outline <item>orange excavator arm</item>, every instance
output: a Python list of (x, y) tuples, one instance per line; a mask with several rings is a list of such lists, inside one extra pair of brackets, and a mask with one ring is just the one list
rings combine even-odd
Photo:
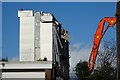
[[(92, 50), (90, 54), (88, 65), (90, 72), (91, 73), (93, 71), (95, 62), (96, 60), (97, 55), (100, 43), (100, 42), (108, 28), (111, 27), (113, 27), (116, 22), (116, 18), (114, 17), (107, 17), (103, 18), (98, 24), (98, 27), (95, 34), (94, 35), (94, 39), (93, 46)], [(106, 21), (108, 24), (108, 25), (104, 30), (104, 25)]]

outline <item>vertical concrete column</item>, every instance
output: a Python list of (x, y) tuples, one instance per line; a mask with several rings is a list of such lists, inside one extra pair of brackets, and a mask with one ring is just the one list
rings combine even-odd
[(117, 21), (116, 24), (116, 39), (117, 53), (117, 80), (120, 80), (120, 1), (118, 2), (117, 3), (116, 16)]

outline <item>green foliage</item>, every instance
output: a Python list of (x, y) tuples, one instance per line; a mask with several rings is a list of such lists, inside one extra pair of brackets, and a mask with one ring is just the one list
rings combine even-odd
[(2, 58), (0, 61), (8, 62), (8, 58), (6, 57), (7, 58)]
[(116, 80), (117, 79), (116, 66), (115, 67), (116, 63), (116, 47), (113, 41), (109, 40), (105, 40), (103, 46), (103, 52), (99, 52), (98, 54), (97, 61), (98, 59), (97, 64), (98, 64), (96, 69), (94, 71), (94, 75), (96, 80)]
[(103, 65), (100, 67), (96, 67), (98, 68), (94, 70), (94, 75), (96, 80), (116, 80), (117, 76), (116, 75), (116, 68), (114, 69), (109, 62), (105, 62), (107, 63)]
[(88, 63), (85, 61), (82, 62), (81, 60), (76, 66), (75, 69), (77, 77), (81, 80), (86, 80), (90, 74), (88, 66)]
[[(95, 64), (96, 68), (96, 70), (95, 68), (92, 74), (90, 74), (87, 62), (86, 61), (82, 61), (82, 60), (77, 64), (75, 68), (76, 74), (79, 79), (80, 80), (117, 80), (117, 76), (116, 63), (116, 48), (114, 42), (110, 41), (111, 40), (106, 40), (105, 42), (104, 40), (103, 49), (102, 51), (104, 52), (98, 52), (97, 60), (96, 63), (98, 64)], [(89, 78), (89, 79), (86, 78), (90, 77)]]
[(114, 42), (111, 40), (105, 40), (103, 46), (103, 52), (99, 52), (98, 54), (97, 61), (97, 66), (96, 64), (97, 68), (94, 70), (94, 74), (93, 72), (95, 79), (96, 80), (117, 80), (116, 64), (116, 49), (115, 42)]

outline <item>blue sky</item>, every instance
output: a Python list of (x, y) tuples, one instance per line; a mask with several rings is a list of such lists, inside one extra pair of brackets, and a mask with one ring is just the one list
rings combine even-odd
[(3, 2), (115, 2), (120, 0), (50, 0), (52, 1), (48, 0), (0, 0)]
[(2, 4), (0, 2), (0, 59), (2, 56), (2, 13), (1, 15), (2, 11)]
[[(72, 48), (79, 48), (77, 49), (78, 50), (74, 49), (74, 51), (70, 50), (71, 54), (70, 52), (71, 57), (75, 55), (77, 56), (77, 52), (79, 52), (78, 55), (83, 57), (84, 59), (84, 54), (80, 55), (80, 52), (87, 52), (86, 55), (87, 56), (89, 57), (88, 53), (90, 53), (90, 51), (93, 41), (93, 36), (96, 30), (98, 22), (104, 17), (113, 16), (115, 15), (116, 7), (116, 3), (114, 2), (73, 2), (63, 2), (65, 3), (59, 2), (49, 2), (39, 2), (35, 3), (31, 2), (32, 3), (24, 2), (15, 2), (17, 3), (9, 2), (6, 2), (2, 3), (2, 48), (3, 52), (2, 56), (5, 57), (7, 56), (9, 60), (15, 57), (18, 57), (19, 53), (19, 19), (17, 13), (18, 10), (21, 9), (27, 9), (38, 11), (49, 12), (53, 14), (59, 22), (61, 22), (63, 27), (69, 31), (70, 35), (70, 45)], [(105, 35), (105, 38), (115, 38), (115, 28), (110, 28)], [(84, 51), (79, 51), (82, 49)], [(74, 59), (73, 57), (72, 59)]]

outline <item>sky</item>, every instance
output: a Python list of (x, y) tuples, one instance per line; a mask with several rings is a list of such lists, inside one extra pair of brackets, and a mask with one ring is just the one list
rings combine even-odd
[(1, 15), (2, 11), (2, 4), (0, 2), (0, 59), (2, 56), (2, 13)]
[[(2, 57), (8, 57), (8, 59), (13, 60), (18, 59), (19, 53), (19, 20), (17, 11), (21, 9), (28, 10), (30, 10), (48, 12), (52, 13), (56, 18), (62, 25), (62, 27), (68, 30), (70, 35), (70, 62), (71, 68), (74, 68), (77, 62), (79, 62), (79, 60), (87, 60), (89, 59), (89, 55), (92, 47), (93, 41), (93, 36), (95, 33), (97, 26), (97, 25), (102, 18), (105, 17), (110, 17), (115, 16), (116, 8), (116, 3), (114, 2), (36, 2), (38, 3), (32, 2), (3, 2), (2, 5)], [(104, 37), (104, 39), (115, 39), (115, 26), (114, 28), (110, 28), (106, 33)]]
[(3, 2), (113, 2), (120, 1), (120, 0), (50, 0), (52, 1), (48, 0), (0, 0)]

